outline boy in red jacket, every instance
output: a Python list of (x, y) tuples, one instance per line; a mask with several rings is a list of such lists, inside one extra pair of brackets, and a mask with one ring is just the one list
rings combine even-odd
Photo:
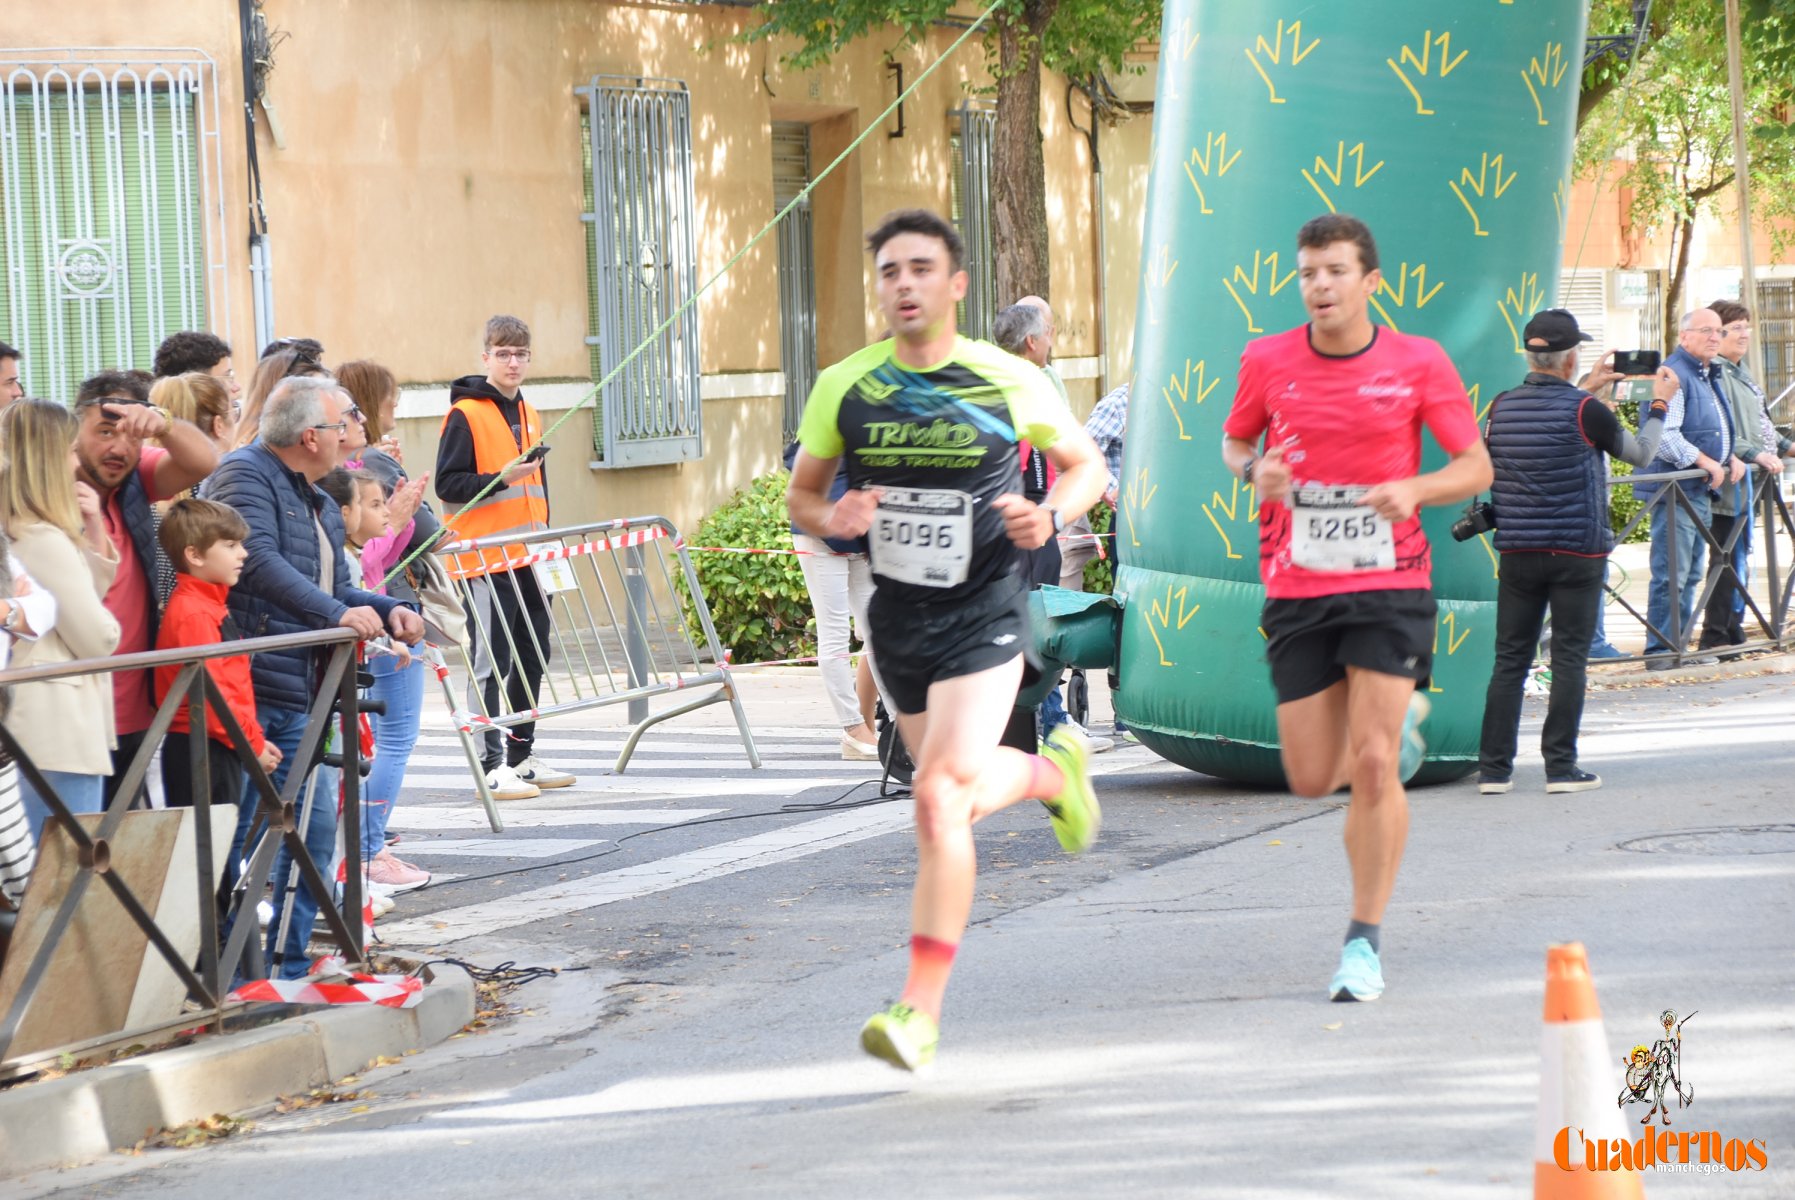
[[(178, 576), (162, 617), (157, 644), (159, 650), (212, 646), (241, 637), (228, 616), (227, 594), (238, 579), (247, 553), (242, 543), (250, 531), (240, 515), (228, 505), (194, 498), (177, 499), (165, 512), (158, 537)], [(272, 771), (282, 758), (279, 748), (266, 740), (257, 721), (249, 655), (207, 659), (207, 669), (265, 771)], [(208, 704), (207, 767), (213, 804), (238, 804), (245, 794), (246, 777), (231, 745), (216, 705)], [(173, 808), (191, 806), (196, 785), (191, 766), (189, 704), (184, 704), (173, 720), (162, 749), (162, 774), (167, 804)], [(153, 678), (158, 705), (175, 683), (180, 667), (157, 667)]]

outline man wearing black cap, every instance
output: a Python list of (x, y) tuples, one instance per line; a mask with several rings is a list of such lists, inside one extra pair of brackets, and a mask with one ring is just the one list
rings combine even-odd
[(1536, 313), (1523, 332), (1529, 371), (1521, 385), (1496, 397), (1487, 416), (1486, 438), (1494, 470), (1491, 498), (1495, 519), (1494, 546), (1500, 554), (1495, 663), (1487, 694), (1481, 737), (1479, 789), (1485, 795), (1510, 792), (1524, 682), (1533, 661), (1546, 611), (1551, 610), (1551, 691), (1541, 742), (1549, 793), (1586, 791), (1601, 786), (1599, 777), (1577, 766), (1577, 738), (1584, 698), (1587, 658), (1601, 600), (1606, 559), (1615, 544), (1609, 520), (1604, 453), (1640, 467), (1656, 454), (1668, 402), (1680, 387), (1676, 375), (1665, 367), (1656, 372), (1649, 414), (1636, 439), (1606, 406), (1576, 385), (1580, 344), (1590, 340), (1567, 310), (1553, 309)]

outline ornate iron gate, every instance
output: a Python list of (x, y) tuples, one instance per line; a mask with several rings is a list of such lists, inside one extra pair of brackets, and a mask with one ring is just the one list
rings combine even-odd
[(989, 339), (998, 307), (995, 289), (995, 256), (992, 217), (991, 167), (997, 115), (993, 103), (968, 100), (950, 114), (956, 119), (956, 128), (950, 135), (954, 161), (952, 214), (965, 244), (965, 264), (970, 284), (959, 314), (959, 331), (968, 337)]
[(587, 343), (597, 347), (596, 371), (607, 373), (646, 339), (648, 346), (604, 388), (595, 445), (603, 467), (627, 467), (684, 461), (702, 457), (699, 346), (695, 307), (661, 328), (697, 288), (690, 99), (685, 83), (677, 80), (599, 75), (578, 92), (588, 103), (592, 209), (582, 217), (592, 225), (595, 328)]
[[(781, 220), (777, 231), (782, 364), (785, 381), (782, 443), (789, 443), (796, 435), (798, 423), (817, 374), (817, 334), (813, 218), (808, 197)], [(775, 212), (782, 210), (810, 183), (810, 128), (802, 122), (774, 122), (772, 126), (774, 200)]]
[[(155, 349), (165, 335), (178, 330), (217, 328), (229, 340), (215, 66), (190, 50), (171, 55), (122, 56), (116, 51), (26, 51), (0, 57), (0, 338), (22, 350), (21, 374), (27, 393), (68, 402), (81, 378), (101, 370), (150, 366)], [(209, 292), (220, 318), (208, 320)]]

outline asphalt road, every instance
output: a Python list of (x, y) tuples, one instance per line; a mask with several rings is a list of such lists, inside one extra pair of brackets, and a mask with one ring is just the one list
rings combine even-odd
[[(1654, 1038), (1659, 1010), (1699, 1011), (1685, 1030), (1684, 1073), (1697, 1097), (1673, 1125), (1766, 1142), (1767, 1172), (1656, 1175), (1651, 1197), (1795, 1196), (1795, 680), (1772, 676), (1593, 693), (1585, 720), (1584, 763), (1607, 780), (1597, 793), (1546, 797), (1536, 750), (1521, 760), (1514, 794), (1482, 798), (1469, 782), (1417, 791), (1407, 861), (1383, 932), (1387, 994), (1375, 1005), (1335, 1005), (1323, 997), (1348, 915), (1341, 807), (1207, 781), (1131, 748), (1102, 757), (1105, 836), (1083, 859), (1062, 856), (1038, 807), (1015, 807), (981, 826), (979, 898), (950, 993), (939, 1064), (914, 1078), (860, 1056), (855, 1031), (902, 986), (912, 852), (902, 804), (875, 804), (778, 813), (782, 805), (837, 802), (863, 770), (830, 761), (826, 744), (798, 729), (768, 732), (769, 772), (744, 796), (739, 755), (715, 732), (667, 741), (657, 792), (645, 760), (640, 792), (567, 795), (515, 807), (506, 846), (489, 846), (462, 798), (422, 791), (401, 850), (454, 878), (415, 895), (382, 927), (405, 943), (471, 961), (584, 968), (515, 991), (516, 1015), (359, 1079), (360, 1102), (257, 1117), (252, 1131), (196, 1151), (160, 1151), (0, 1185), (0, 1196), (312, 1197), (335, 1192), (396, 1196), (817, 1197), (1468, 1197), (1528, 1195), (1532, 1185), (1545, 947), (1569, 939), (1587, 944), (1615, 1064), (1632, 1043)], [(1522, 741), (1536, 739), (1538, 712), (1531, 701)]]

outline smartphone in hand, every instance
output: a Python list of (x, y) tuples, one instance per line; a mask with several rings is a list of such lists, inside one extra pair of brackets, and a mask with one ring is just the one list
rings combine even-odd
[(1649, 377), (1655, 375), (1662, 363), (1662, 356), (1659, 351), (1651, 350), (1614, 351), (1614, 370), (1624, 376), (1631, 377)]

